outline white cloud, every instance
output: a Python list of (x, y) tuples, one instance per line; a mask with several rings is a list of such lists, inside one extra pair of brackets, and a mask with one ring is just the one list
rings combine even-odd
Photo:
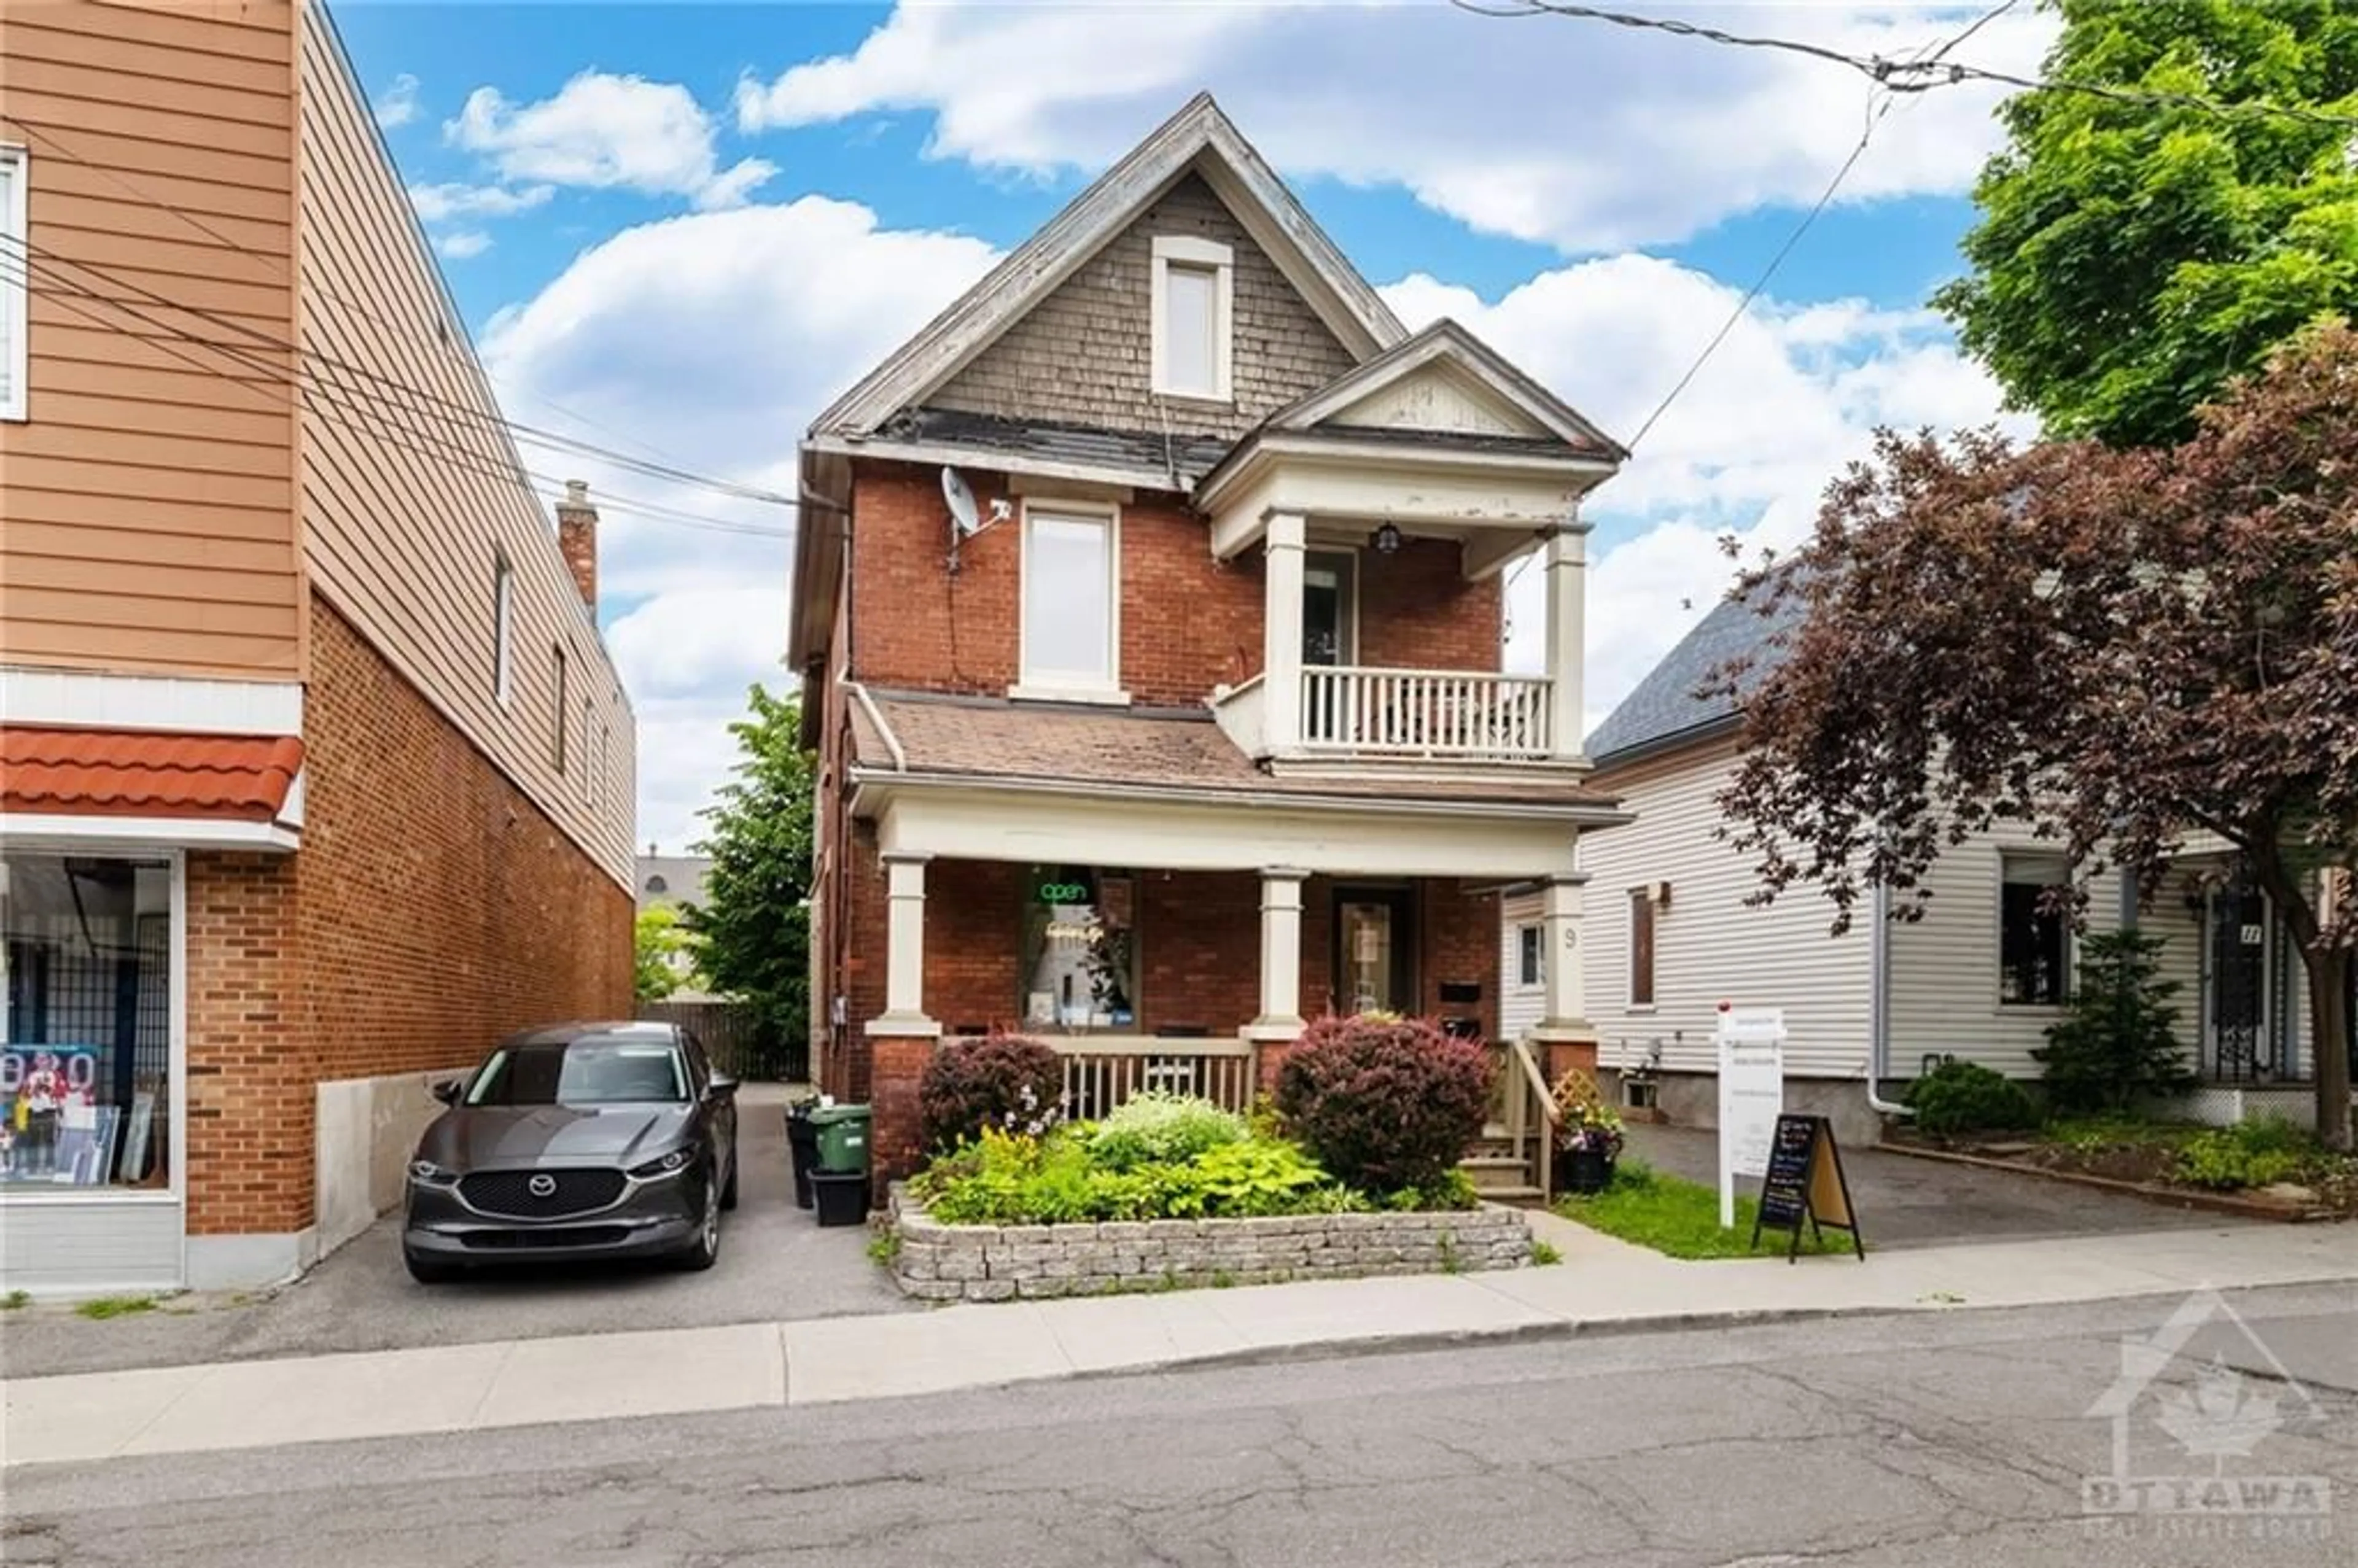
[(444, 259), (465, 260), (481, 254), (492, 248), (494, 242), (489, 234), (478, 230), (461, 230), (442, 234), (434, 241), (436, 250)]
[[(1600, 719), (1724, 593), (1736, 570), (1718, 541), (1734, 535), (1749, 561), (1763, 548), (1788, 548), (1808, 534), (1824, 485), (1866, 449), (1876, 426), (1956, 427), (1999, 420), (2000, 393), (1984, 370), (1962, 358), (1937, 319), (1920, 310), (1883, 311), (1853, 300), (1797, 307), (1758, 301), (1650, 432), (1627, 469), (1599, 491), (1585, 513), (1595, 523), (1587, 607), (1587, 703)], [(1418, 275), (1381, 291), (1412, 327), (1446, 313), (1475, 331), (1615, 435), (1628, 441), (1735, 308), (1739, 293), (1707, 276), (1658, 258), (1627, 254), (1546, 271), (1494, 301)], [(1510, 590), (1511, 660), (1519, 668), (1536, 664), (1544, 591), (1536, 573), (1524, 573)]]
[(739, 205), (777, 171), (766, 159), (748, 158), (723, 169), (719, 163), (714, 122), (686, 87), (636, 77), (586, 70), (573, 78), (553, 97), (533, 103), (514, 104), (493, 87), (479, 87), (443, 130), (451, 144), (488, 157), (505, 179), (684, 196), (704, 210)]
[[(943, 233), (880, 230), (870, 210), (813, 195), (789, 203), (692, 214), (626, 229), (584, 253), (532, 300), (498, 317), (484, 334), (484, 356), (514, 419), (791, 494), (795, 487), (795, 443), (816, 412), (982, 273), (997, 254), (981, 241)], [(683, 846), (702, 830), (695, 816), (734, 759), (726, 723), (742, 715), (744, 689), (756, 680), (781, 687), (791, 557), (791, 513), (585, 461), (568, 463), (602, 503), (600, 589), (611, 603), (643, 599), (610, 626), (607, 637), (640, 716), (640, 838)], [(616, 497), (676, 508), (763, 535), (699, 528), (636, 514)]]
[(496, 218), (512, 216), (546, 205), (555, 194), (552, 185), (516, 187), (445, 182), (407, 187), (408, 197), (421, 222), (430, 224), (461, 217)]
[(420, 112), (418, 78), (410, 73), (402, 73), (395, 76), (384, 92), (375, 99), (372, 107), (376, 124), (383, 129), (391, 130), (407, 124), (416, 119)]
[[(1827, 61), (1550, 16), (1499, 21), (1438, 5), (903, 5), (852, 52), (740, 82), (735, 109), (742, 130), (827, 124), (875, 112), (925, 111), (936, 116), (930, 154), (1039, 175), (1103, 168), (1195, 89), (1208, 86), (1282, 170), (1364, 185), (1396, 185), (1474, 227), (1587, 254), (1682, 239), (1733, 213), (1813, 200), (1860, 136), (1869, 87), (1865, 79)], [(1844, 201), (1965, 189), (1997, 140), (1992, 88), (1951, 86), (1898, 102), (1842, 192)], [(1807, 40), (1858, 55), (1906, 56), (1957, 33), (1986, 6), (1975, 4), (1648, 7), (1740, 32)], [(2017, 71), (2034, 71), (2057, 28), (2050, 13), (2022, 6), (1985, 26), (1958, 58)]]

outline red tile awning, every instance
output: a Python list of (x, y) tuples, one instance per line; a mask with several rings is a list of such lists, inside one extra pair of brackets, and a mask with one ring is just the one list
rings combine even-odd
[(10, 814), (199, 819), (272, 823), (278, 818), (302, 764), (303, 742), (288, 736), (236, 736), (0, 725), (0, 808)]

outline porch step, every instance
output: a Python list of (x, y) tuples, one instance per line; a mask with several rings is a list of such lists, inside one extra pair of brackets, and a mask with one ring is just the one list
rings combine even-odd
[(1481, 1189), (1481, 1195), (1485, 1200), (1516, 1207), (1535, 1208), (1541, 1206), (1543, 1195), (1538, 1187), (1526, 1184)]

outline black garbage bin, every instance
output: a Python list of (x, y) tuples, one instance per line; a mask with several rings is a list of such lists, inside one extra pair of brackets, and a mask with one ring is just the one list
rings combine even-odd
[(838, 1172), (820, 1170), (813, 1172), (811, 1179), (816, 1191), (817, 1224), (823, 1227), (864, 1225), (870, 1209), (871, 1181), (867, 1171)]
[(811, 1174), (817, 1160), (817, 1131), (809, 1113), (819, 1104), (816, 1096), (790, 1103), (786, 1112), (786, 1126), (795, 1203), (799, 1208), (809, 1209), (815, 1206)]

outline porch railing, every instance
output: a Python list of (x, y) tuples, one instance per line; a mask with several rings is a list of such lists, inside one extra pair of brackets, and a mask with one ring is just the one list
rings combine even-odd
[(1530, 1184), (1538, 1188), (1542, 1207), (1552, 1200), (1553, 1130), (1560, 1118), (1545, 1076), (1529, 1044), (1519, 1037), (1505, 1042), (1498, 1090), (1503, 1125), (1517, 1158), (1522, 1161), (1530, 1173)]
[(1302, 740), (1304, 748), (1369, 753), (1454, 758), (1544, 757), (1552, 752), (1550, 681), (1544, 677), (1483, 672), (1428, 671), (1357, 666), (1312, 666), (1303, 670)]
[(1239, 1039), (1177, 1039), (1068, 1036), (1046, 1041), (1062, 1056), (1066, 1114), (1074, 1119), (1097, 1119), (1141, 1092), (1160, 1091), (1206, 1098), (1239, 1115), (1249, 1108), (1255, 1094), (1255, 1067), (1251, 1044)]

